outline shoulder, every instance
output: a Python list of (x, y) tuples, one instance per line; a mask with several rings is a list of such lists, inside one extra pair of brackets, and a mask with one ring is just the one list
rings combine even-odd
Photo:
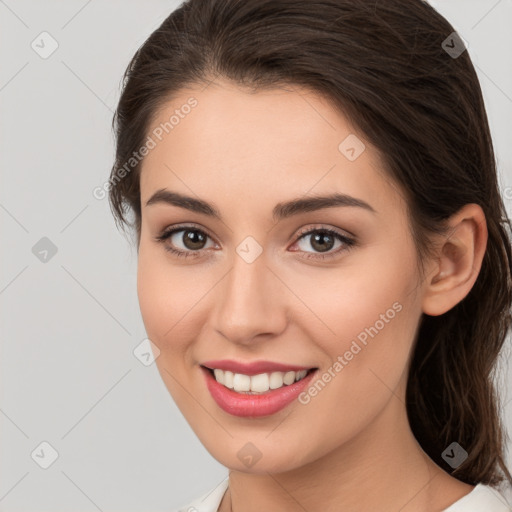
[[(487, 512), (512, 512), (512, 508), (503, 495), (491, 486), (480, 483), (473, 488), (473, 490), (441, 512), (480, 512), (484, 510)], [(171, 512), (216, 512), (228, 487), (229, 479), (227, 476), (221, 483), (187, 505)]]
[(171, 512), (216, 512), (228, 487), (229, 477), (226, 477), (222, 482), (215, 487), (193, 501), (188, 504)]
[(480, 512), (484, 510), (487, 512), (512, 512), (512, 508), (503, 495), (491, 486), (480, 483), (474, 487), (472, 491), (467, 494), (447, 508), (441, 512)]

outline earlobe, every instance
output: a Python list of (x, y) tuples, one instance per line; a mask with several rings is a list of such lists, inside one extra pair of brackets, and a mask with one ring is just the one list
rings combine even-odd
[(472, 203), (465, 206), (452, 216), (448, 222), (450, 229), (447, 235), (441, 238), (436, 263), (432, 266), (432, 270), (425, 280), (422, 309), (425, 314), (432, 316), (438, 316), (450, 310), (467, 296), (474, 284), (480, 271), (487, 244), (488, 235), (484, 212), (479, 205)]

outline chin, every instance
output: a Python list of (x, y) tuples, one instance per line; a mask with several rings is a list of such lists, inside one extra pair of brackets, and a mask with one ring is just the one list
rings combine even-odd
[(265, 432), (261, 441), (255, 440), (251, 441), (251, 436), (241, 439), (232, 438), (229, 442), (221, 444), (216, 440), (212, 440), (212, 444), (206, 443), (203, 444), (212, 457), (216, 459), (219, 463), (231, 470), (239, 471), (245, 473), (256, 474), (281, 473), (297, 469), (308, 463), (304, 457), (304, 450), (296, 446), (283, 446), (282, 444), (278, 447), (269, 439), (265, 439), (269, 432)]

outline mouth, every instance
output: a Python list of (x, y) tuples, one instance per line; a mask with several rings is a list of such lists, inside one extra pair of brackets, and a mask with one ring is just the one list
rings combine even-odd
[(296, 370), (264, 372), (253, 375), (237, 373), (227, 370), (200, 365), (200, 369), (205, 377), (206, 386), (213, 399), (222, 410), (234, 416), (246, 418), (253, 418), (267, 416), (277, 413), (294, 402), (313, 379), (319, 368), (305, 368)]
[(286, 386), (289, 386), (304, 379), (319, 368), (304, 369), (296, 371), (291, 370), (285, 372), (281, 371), (265, 372), (254, 375), (249, 375), (241, 373), (236, 373), (231, 371), (218, 368), (211, 368), (201, 365), (204, 370), (210, 373), (216, 382), (237, 393), (258, 395), (266, 393), (272, 390), (280, 389)]

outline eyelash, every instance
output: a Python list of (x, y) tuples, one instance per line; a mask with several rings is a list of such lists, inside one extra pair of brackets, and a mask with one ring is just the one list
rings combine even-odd
[[(344, 244), (346, 248), (340, 248), (336, 251), (325, 254), (317, 253), (306, 253), (305, 258), (310, 259), (325, 260), (334, 257), (341, 252), (350, 250), (356, 245), (356, 241), (341, 234), (335, 230), (328, 228), (314, 228), (304, 230), (299, 233), (294, 243), (298, 242), (302, 238), (317, 232), (333, 236)], [(180, 225), (165, 230), (154, 239), (158, 242), (163, 243), (165, 250), (179, 257), (199, 257), (196, 255), (205, 249), (195, 251), (191, 250), (185, 251), (174, 249), (164, 242), (176, 232), (185, 231), (194, 231), (202, 234), (207, 237), (211, 238), (206, 232), (194, 226), (188, 225)]]

